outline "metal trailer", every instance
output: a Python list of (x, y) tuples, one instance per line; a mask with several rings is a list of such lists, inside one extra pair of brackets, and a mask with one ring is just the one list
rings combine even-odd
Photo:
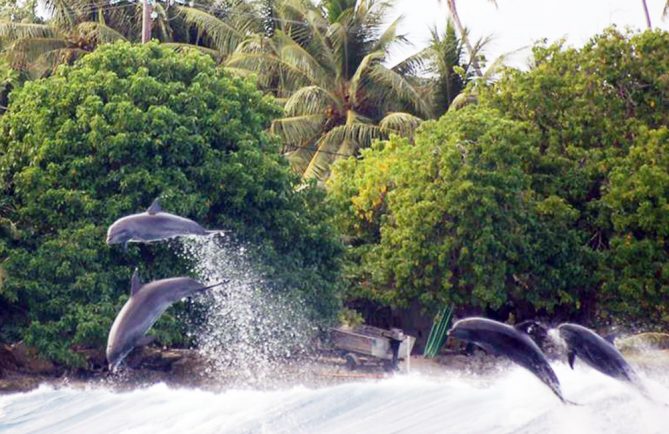
[[(396, 370), (399, 360), (406, 360), (408, 372), (411, 352), (415, 342), (415, 337), (404, 334), (399, 328), (390, 330), (364, 325), (353, 328), (331, 328), (331, 337), (333, 345), (342, 352), (348, 369), (354, 370), (371, 359), (381, 362), (384, 368), (388, 371)], [(397, 354), (393, 354), (393, 346), (398, 344)]]

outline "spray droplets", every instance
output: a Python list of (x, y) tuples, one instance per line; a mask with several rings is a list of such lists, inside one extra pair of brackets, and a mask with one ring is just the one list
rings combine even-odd
[(208, 362), (208, 373), (217, 376), (231, 376), (246, 384), (259, 384), (276, 375), (280, 366), (288, 364), (290, 358), (306, 353), (313, 330), (301, 302), (290, 296), (290, 291), (278, 291), (259, 273), (249, 257), (248, 249), (225, 236), (219, 234), (211, 237), (184, 238), (180, 254), (192, 261), (193, 271), (201, 281), (210, 284), (222, 281), (227, 282), (211, 292), (206, 309), (206, 319), (203, 326), (196, 332), (196, 340), (200, 351)]

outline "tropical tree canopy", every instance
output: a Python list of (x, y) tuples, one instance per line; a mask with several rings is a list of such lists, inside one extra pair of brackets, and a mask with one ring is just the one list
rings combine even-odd
[[(132, 247), (126, 254), (104, 243), (107, 227), (118, 217), (143, 210), (157, 197), (162, 196), (164, 209), (193, 219), (210, 228), (231, 229), (244, 242), (273, 288), (301, 299), (319, 321), (327, 321), (337, 310), (339, 244), (329, 224), (327, 209), (319, 203), (323, 192), (311, 186), (297, 190), (299, 179), (279, 155), (277, 141), (265, 132), (279, 110), (270, 97), (261, 95), (251, 80), (234, 77), (217, 67), (211, 58), (191, 49), (179, 54), (156, 43), (137, 45), (122, 42), (102, 46), (72, 67), (63, 66), (48, 79), (29, 82), (13, 92), (9, 109), (0, 119), (0, 172), (3, 201), (0, 208), (0, 339), (11, 342), (23, 339), (50, 359), (75, 366), (83, 361), (75, 349), (102, 348), (113, 319), (127, 297), (129, 277), (136, 265), (147, 279), (171, 277), (187, 272), (188, 262), (169, 251), (165, 244)], [(184, 343), (174, 313), (167, 312), (153, 329), (163, 344)]]
[(270, 38), (259, 36), (247, 39), (227, 61), (225, 66), (253, 71), (260, 76), (260, 82), (285, 101), (285, 116), (273, 122), (272, 131), (281, 137), (291, 162), (305, 177), (322, 179), (328, 176), (330, 165), (337, 157), (355, 155), (359, 149), (369, 146), (374, 139), (385, 137), (391, 133), (410, 135), (422, 118), (430, 115), (430, 107), (420, 93), (415, 83), (396, 70), (387, 67), (384, 63), (390, 48), (405, 41), (404, 37), (396, 33), (399, 19), (386, 26), (385, 21), (392, 2), (375, 0), (323, 2), (323, 8), (316, 7), (309, 0), (286, 0), (280, 3), (278, 15), (282, 24)]
[(496, 82), (479, 88), (478, 104), (448, 113), (437, 122), (424, 123), (417, 132), (415, 147), (397, 137), (363, 153), (361, 160), (349, 159), (337, 164), (331, 182), (331, 200), (338, 210), (337, 222), (350, 243), (347, 275), (352, 276), (349, 299), (366, 299), (395, 307), (417, 302), (434, 311), (445, 302), (457, 304), (463, 312), (482, 312), (505, 319), (510, 311), (519, 319), (543, 314), (565, 318), (645, 321), (665, 327), (669, 322), (669, 248), (666, 242), (669, 178), (668, 142), (669, 108), (669, 32), (656, 31), (633, 35), (611, 29), (594, 38), (581, 49), (564, 48), (559, 44), (534, 48), (535, 64), (529, 71), (507, 70)]
[[(120, 1), (113, 4), (95, 1), (79, 1), (75, 2), (46, 2), (43, 6), (50, 14), (50, 19), (44, 24), (36, 17), (19, 20), (16, 14), (5, 14), (0, 17), (0, 47), (15, 69), (25, 72), (31, 77), (40, 77), (52, 73), (57, 65), (65, 63), (70, 64), (102, 43), (109, 43), (119, 40), (139, 41), (141, 37), (142, 15), (142, 3)], [(267, 1), (249, 1), (236, 0), (215, 6), (207, 1), (197, 4), (197, 8), (179, 4), (164, 4), (156, 2), (153, 6), (155, 17), (152, 21), (152, 37), (169, 44), (176, 48), (197, 46), (202, 51), (218, 59), (228, 56), (248, 35), (263, 32)]]

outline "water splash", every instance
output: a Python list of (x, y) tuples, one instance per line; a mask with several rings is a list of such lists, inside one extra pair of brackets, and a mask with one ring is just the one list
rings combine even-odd
[(208, 363), (206, 374), (217, 376), (233, 376), (235, 381), (247, 384), (260, 384), (279, 374), (281, 368), (308, 352), (315, 329), (307, 318), (305, 305), (288, 291), (278, 292), (258, 271), (251, 259), (247, 247), (233, 240), (230, 235), (217, 234), (209, 237), (189, 237), (182, 241), (180, 254), (191, 261), (194, 274), (205, 284), (225, 282), (210, 293), (205, 310), (206, 321), (195, 334), (197, 346)]
[[(414, 434), (453, 433), (503, 433), (580, 434), (643, 433), (662, 434), (666, 432), (667, 407), (642, 396), (631, 386), (587, 369), (572, 370), (562, 362), (554, 366), (568, 397), (583, 404), (579, 406), (564, 405), (532, 374), (517, 366), (482, 376), (444, 374), (438, 377), (417, 375), (399, 376), (379, 381), (348, 383), (319, 388), (296, 385), (280, 390), (249, 390), (229, 389), (218, 393), (199, 390), (171, 389), (161, 384), (120, 394), (101, 388), (76, 389), (43, 387), (30, 393), (0, 396), (0, 432), (9, 434), (30, 432), (55, 434), (79, 432), (94, 433), (163, 433), (290, 434), (370, 433), (388, 432)], [(648, 378), (663, 403), (669, 399), (669, 378), (666, 373)]]

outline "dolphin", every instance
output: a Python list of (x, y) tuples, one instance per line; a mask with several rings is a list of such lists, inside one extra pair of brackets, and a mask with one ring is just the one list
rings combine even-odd
[(448, 332), (448, 335), (464, 341), (473, 343), (490, 353), (505, 356), (517, 364), (529, 370), (551, 389), (556, 396), (564, 403), (572, 403), (565, 399), (561, 391), (559, 380), (550, 365), (547, 359), (535, 342), (527, 335), (511, 326), (485, 318), (471, 317), (457, 321)]
[(637, 375), (618, 350), (609, 342), (591, 330), (578, 324), (568, 323), (564, 323), (558, 326), (558, 330), (561, 338), (566, 342), (568, 351), (567, 353), (569, 366), (573, 369), (575, 359), (576, 355), (588, 365), (604, 374), (620, 380), (636, 384), (639, 384)]
[(222, 284), (222, 282), (209, 286), (205, 286), (190, 277), (180, 277), (158, 280), (145, 284), (141, 283), (136, 269), (131, 279), (131, 292), (130, 297), (116, 317), (109, 332), (106, 355), (110, 371), (115, 371), (124, 358), (137, 346), (145, 345), (152, 341), (152, 337), (145, 335), (163, 312), (175, 302), (192, 295)]
[(207, 235), (220, 232), (215, 230), (211, 231), (205, 229), (197, 223), (189, 219), (162, 211), (157, 197), (146, 212), (126, 216), (117, 220), (108, 228), (106, 241), (109, 245), (122, 243), (126, 250), (128, 242), (147, 242), (158, 241), (185, 235)]

